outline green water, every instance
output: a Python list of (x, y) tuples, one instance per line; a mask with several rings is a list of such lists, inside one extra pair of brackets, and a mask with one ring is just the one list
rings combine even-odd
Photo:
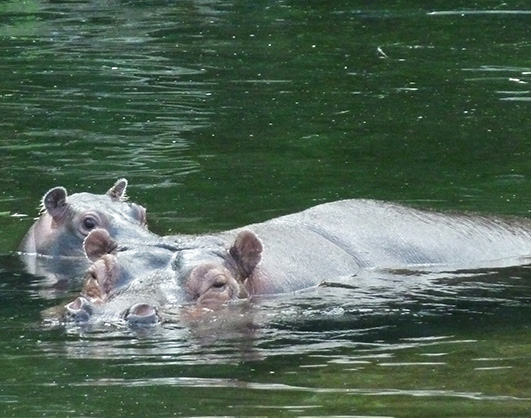
[(525, 1), (442, 2), (294, 1), (24, 1), (0, 2), (0, 336), (0, 416), (71, 416), (202, 416), (525, 417), (531, 414), (530, 354), (531, 276), (526, 266), (437, 277), (426, 275), (386, 278), (349, 287), (322, 288), (257, 303), (232, 306), (195, 324), (181, 321), (142, 331), (103, 325), (95, 329), (46, 326), (40, 312), (70, 296), (46, 293), (39, 278), (27, 273), (12, 252), (37, 213), (38, 200), (51, 187), (62, 184), (70, 191), (104, 192), (123, 175), (130, 180), (129, 197), (147, 207), (151, 230), (162, 233), (218, 231), (301, 210), (318, 203), (346, 198), (376, 198), (430, 208), (528, 216), (531, 206), (529, 116), (531, 112), (531, 10)]

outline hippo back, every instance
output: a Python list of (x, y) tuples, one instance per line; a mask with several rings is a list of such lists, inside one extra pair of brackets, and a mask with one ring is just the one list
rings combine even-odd
[(405, 207), (397, 204), (368, 200), (344, 200), (313, 207), (300, 213), (286, 216), (270, 221), (271, 224), (298, 225), (302, 231), (310, 231), (323, 237), (355, 258), (360, 267), (381, 267), (386, 268), (424, 264), (434, 265), (439, 264), (473, 267), (481, 266), (486, 262), (524, 257), (531, 255), (531, 220), (519, 218), (501, 218), (467, 214), (445, 214)]

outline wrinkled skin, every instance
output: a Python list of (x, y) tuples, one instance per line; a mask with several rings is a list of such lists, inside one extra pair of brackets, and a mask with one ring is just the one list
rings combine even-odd
[[(94, 311), (94, 305), (107, 314), (120, 312), (124, 319), (134, 318), (134, 322), (157, 322), (157, 313), (167, 303), (177, 304), (185, 303), (211, 307), (247, 296), (291, 292), (318, 285), (324, 281), (346, 276), (355, 276), (360, 269), (389, 269), (412, 268), (451, 270), (526, 264), (531, 253), (531, 221), (526, 219), (501, 219), (478, 216), (441, 214), (407, 208), (399, 205), (367, 200), (349, 200), (320, 205), (302, 212), (246, 227), (213, 235), (208, 235), (172, 243), (172, 238), (161, 239), (158, 246), (149, 243), (144, 246), (117, 251), (116, 245), (101, 236), (97, 240), (88, 236), (85, 245), (87, 255), (95, 262), (88, 277), (80, 297), (66, 307), (75, 319), (86, 320)], [(150, 255), (166, 252), (154, 263), (149, 261)]]
[(66, 306), (67, 317), (79, 322), (88, 321), (93, 315), (97, 318), (111, 320), (121, 318), (132, 324), (152, 324), (160, 321), (159, 310), (165, 306), (186, 304), (209, 309), (245, 296), (245, 288), (221, 265), (211, 269), (208, 265), (204, 265), (187, 275), (180, 274), (175, 265), (176, 247), (161, 240), (140, 245), (121, 247), (112, 239), (106, 230), (96, 229), (87, 236), (84, 246), (87, 257), (94, 262), (85, 273), (85, 281), (79, 297)]
[(42, 213), (23, 239), (19, 247), (20, 256), (28, 271), (35, 275), (45, 277), (47, 281), (43, 283), (44, 287), (64, 287), (64, 284), (83, 274), (88, 265), (83, 248), (83, 241), (94, 228), (102, 228), (108, 231), (111, 236), (124, 242), (134, 240), (149, 240), (156, 236), (148, 231), (146, 224), (146, 210), (141, 206), (127, 201), (126, 195), (127, 179), (119, 179), (103, 196), (89, 193), (77, 193), (69, 196), (63, 187), (55, 187), (45, 194), (42, 201)]

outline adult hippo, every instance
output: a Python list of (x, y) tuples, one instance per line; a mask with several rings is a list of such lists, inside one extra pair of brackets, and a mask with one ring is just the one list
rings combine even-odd
[(94, 313), (99, 320), (114, 321), (122, 318), (131, 323), (156, 323), (159, 319), (158, 312), (163, 306), (189, 303), (202, 307), (215, 307), (229, 301), (247, 297), (244, 286), (229, 274), (181, 275), (175, 261), (180, 252), (179, 247), (199, 244), (194, 237), (184, 237), (181, 241), (174, 237), (171, 243), (160, 240), (138, 245), (119, 246), (106, 230), (96, 228), (87, 237), (84, 243), (86, 254), (93, 263), (86, 272), (84, 284), (79, 296), (65, 307), (67, 316), (76, 321), (87, 321)]
[(146, 211), (142, 206), (127, 201), (126, 195), (127, 179), (119, 179), (105, 194), (79, 193), (68, 195), (64, 187), (56, 187), (48, 191), (42, 199), (42, 213), (26, 234), (19, 246), (20, 256), (28, 272), (44, 278), (43, 288), (55, 290), (68, 287), (70, 280), (85, 271), (88, 265), (83, 248), (83, 240), (94, 228), (102, 228), (108, 231), (111, 236), (121, 241), (134, 240), (150, 240), (154, 235), (148, 231), (146, 224)]
[(133, 322), (155, 322), (159, 311), (169, 304), (215, 305), (247, 296), (291, 292), (317, 285), (325, 280), (354, 275), (360, 269), (387, 269), (414, 268), (451, 270), (524, 264), (531, 253), (531, 221), (526, 219), (503, 219), (492, 217), (437, 213), (409, 208), (395, 204), (366, 200), (347, 200), (320, 205), (299, 213), (217, 234), (184, 239), (180, 242), (171, 237), (137, 247), (122, 248), (104, 232), (96, 231), (86, 238), (85, 247), (88, 256), (95, 261), (89, 270), (83, 290), (79, 298), (67, 306), (67, 310), (75, 319), (86, 319), (94, 312), (122, 317)]
[(127, 179), (119, 179), (103, 196), (89, 193), (76, 193), (68, 196), (66, 189), (62, 187), (56, 187), (48, 191), (42, 199), (42, 213), (26, 234), (19, 247), (19, 251), (23, 253), (45, 255), (54, 257), (61, 256), (84, 256), (83, 241), (90, 231), (96, 228), (105, 228), (112, 237), (119, 239), (145, 239), (148, 234), (146, 224), (146, 210), (140, 205), (128, 202), (125, 194), (127, 185)]

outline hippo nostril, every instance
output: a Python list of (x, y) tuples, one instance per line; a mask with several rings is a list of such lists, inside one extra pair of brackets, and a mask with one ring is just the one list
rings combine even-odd
[(79, 297), (65, 306), (66, 311), (67, 315), (71, 318), (76, 322), (87, 322), (92, 314), (92, 306), (88, 300), (82, 297)]
[(152, 306), (148, 304), (144, 303), (138, 303), (129, 308), (125, 315), (126, 321), (131, 325), (151, 325), (155, 324), (159, 322), (159, 318), (156, 309)]
[(96, 269), (93, 264), (88, 269), (85, 274), (85, 281), (94, 280), (96, 283), (98, 280), (98, 278)]

